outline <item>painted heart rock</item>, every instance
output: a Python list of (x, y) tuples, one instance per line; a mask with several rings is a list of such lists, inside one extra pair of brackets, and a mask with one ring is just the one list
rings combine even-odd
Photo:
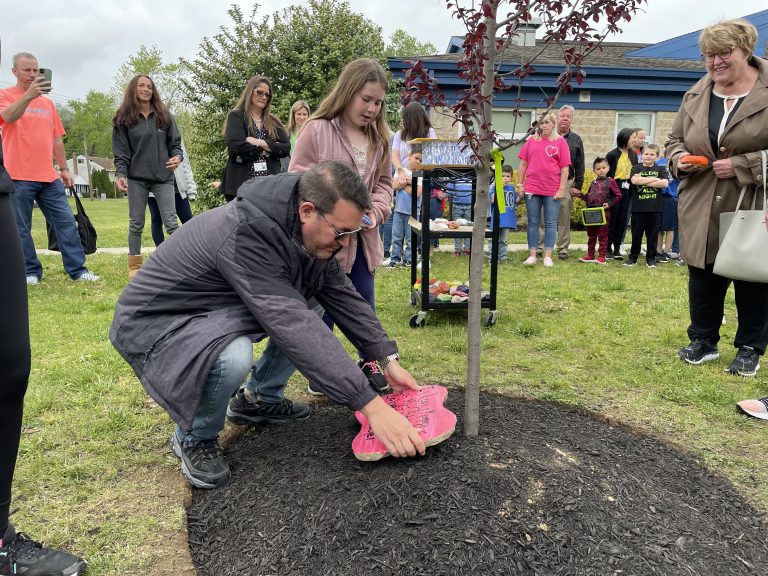
[[(418, 390), (409, 390), (387, 394), (381, 397), (385, 402), (408, 419), (412, 426), (418, 429), (427, 446), (432, 446), (441, 442), (451, 436), (455, 429), (457, 418), (455, 414), (443, 406), (448, 393), (445, 387), (433, 385), (423, 387)], [(374, 435), (367, 418), (358, 410), (355, 415), (361, 426), (361, 430), (354, 439), (352, 443), (352, 450), (357, 459), (365, 461), (375, 461), (389, 455), (388, 448)]]

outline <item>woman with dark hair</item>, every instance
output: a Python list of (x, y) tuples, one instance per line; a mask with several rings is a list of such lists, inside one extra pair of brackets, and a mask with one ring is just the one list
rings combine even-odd
[[(427, 113), (422, 105), (417, 102), (411, 102), (403, 108), (403, 128), (395, 133), (392, 143), (391, 161), (395, 174), (393, 180), (393, 187), (396, 191), (395, 204), (393, 217), (389, 267), (393, 267), (399, 265), (403, 256), (403, 244), (405, 240), (405, 265), (410, 264), (412, 251), (411, 242), (411, 235), (407, 224), (412, 208), (412, 197), (406, 188), (411, 188), (411, 173), (407, 168), (411, 147), (409, 141), (415, 138), (436, 138), (436, 133), (432, 127)], [(440, 205), (443, 198), (437, 197), (435, 188), (428, 208), (432, 217), (436, 217), (440, 212)], [(436, 202), (436, 208), (432, 208), (432, 201)]]
[(163, 103), (151, 78), (145, 75), (135, 75), (126, 88), (124, 98), (113, 119), (112, 143), (116, 169), (116, 184), (119, 190), (128, 193), (129, 211), (128, 255), (129, 279), (135, 275), (142, 266), (141, 245), (149, 194), (153, 194), (157, 202), (166, 231), (171, 234), (178, 228), (178, 222), (175, 207), (174, 172), (183, 159), (180, 134), (173, 117)]
[[(733, 283), (738, 322), (733, 343), (737, 351), (735, 357), (725, 369), (727, 373), (747, 377), (755, 377), (768, 344), (768, 283), (733, 280), (714, 273), (714, 264), (719, 248), (721, 214), (736, 211), (741, 194), (745, 194), (741, 205), (765, 211), (765, 226), (768, 227), (768, 208), (762, 204), (764, 180), (762, 156), (768, 149), (768, 61), (754, 54), (758, 34), (754, 26), (746, 20), (737, 19), (717, 23), (704, 29), (698, 39), (707, 74), (685, 94), (669, 135), (665, 151), (672, 174), (679, 179), (678, 215), (682, 257), (688, 265), (689, 280), (688, 285), (690, 323), (686, 332), (691, 343), (677, 351), (678, 357), (687, 364), (698, 365), (719, 359), (718, 345), (726, 295)], [(739, 403), (739, 409), (758, 418), (768, 419), (768, 398)], [(705, 156), (709, 162), (704, 166), (684, 161), (688, 155)]]
[(638, 163), (637, 154), (632, 150), (636, 147), (638, 128), (624, 128), (619, 131), (616, 141), (617, 147), (605, 155), (609, 165), (608, 177), (613, 178), (621, 191), (621, 201), (611, 208), (609, 227), (607, 258), (624, 259), (621, 250), (621, 245), (624, 239), (629, 218), (629, 211), (631, 202), (630, 183), (630, 174), (632, 166)]
[(281, 172), (281, 159), (289, 154), (291, 148), (288, 134), (279, 118), (270, 112), (273, 97), (271, 81), (266, 77), (257, 75), (249, 79), (234, 108), (227, 116), (224, 131), (228, 155), (228, 159), (222, 192), (228, 201), (234, 199), (240, 186), (248, 179)]

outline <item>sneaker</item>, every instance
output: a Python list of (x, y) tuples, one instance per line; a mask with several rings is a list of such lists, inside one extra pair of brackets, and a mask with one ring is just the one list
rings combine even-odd
[(611, 249), (607, 249), (605, 257), (607, 259), (613, 259), (613, 252)]
[(454, 251), (452, 254), (453, 257), (458, 257), (462, 255), (463, 254), (459, 251)]
[(544, 267), (553, 267), (554, 265), (553, 261), (552, 261), (551, 257), (546, 257), (546, 255), (543, 259), (543, 263)]
[(668, 255), (670, 259), (674, 260), (679, 258), (679, 253), (675, 252), (669, 252)]
[(42, 544), (31, 539), (24, 533), (16, 533), (13, 527), (9, 525), (0, 542), (0, 574), (7, 575), (16, 574), (34, 576), (78, 576), (84, 573), (87, 567), (87, 562), (81, 558), (64, 551), (44, 547)]
[(390, 265), (391, 261), (392, 260), (388, 257), (387, 257), (381, 262), (381, 266), (383, 267), (387, 267)]
[(656, 260), (657, 263), (667, 263), (671, 261), (669, 254), (664, 253), (660, 253), (662, 254), (657, 255)]
[(95, 282), (101, 280), (101, 277), (89, 271), (85, 271), (79, 276), (72, 280), (83, 282)]
[(317, 396), (324, 396), (324, 393), (320, 391), (313, 388), (312, 387), (311, 383), (308, 383), (307, 387), (307, 391), (310, 395)]
[(196, 488), (211, 489), (223, 487), (229, 482), (231, 473), (218, 442), (217, 438), (202, 441), (194, 445), (183, 445), (174, 434), (170, 444), (173, 452), (181, 461), (181, 468), (183, 476)]
[(624, 255), (619, 251), (615, 251), (613, 254), (613, 259), (618, 260), (622, 260), (624, 259)]
[(532, 266), (536, 265), (538, 259), (534, 256), (529, 256), (523, 263), (523, 265), (528, 266)]
[(249, 401), (242, 387), (230, 401), (227, 410), (227, 419), (236, 424), (250, 425), (261, 423), (284, 423), (308, 418), (310, 414), (310, 407), (306, 404), (294, 402), (288, 399), (284, 399), (280, 402), (268, 402), (261, 400)]
[(595, 261), (594, 255), (590, 255), (588, 254), (584, 256), (583, 256), (578, 259), (579, 262), (588, 263), (594, 263)]
[(759, 355), (753, 347), (747, 346), (741, 346), (738, 351), (735, 358), (724, 371), (746, 377), (755, 376), (760, 367), (759, 359)]
[(33, 275), (27, 275), (26, 278), (26, 282), (27, 286), (34, 285), (38, 285), (40, 281), (40, 280), (37, 276)]
[(604, 265), (608, 262), (606, 262), (606, 257), (604, 257), (600, 256), (594, 261), (599, 264)]
[(744, 400), (737, 403), (737, 407), (744, 413), (753, 417), (764, 420), (768, 420), (768, 397), (758, 398), (760, 399), (748, 400)]
[(633, 266), (637, 264), (637, 258), (635, 257), (630, 256), (623, 264), (625, 266)]
[(390, 259), (389, 263), (386, 265), (389, 267), (396, 267), (400, 265), (400, 260), (392, 259)]
[(686, 262), (681, 258), (679, 258), (679, 259), (675, 261), (675, 265), (680, 266), (685, 266), (686, 264)]
[(648, 268), (656, 268), (656, 261), (654, 260), (649, 260), (651, 261), (647, 261), (646, 264)]
[(677, 355), (680, 359), (690, 364), (697, 365), (710, 361), (715, 360), (719, 358), (719, 354), (716, 347), (708, 341), (704, 339), (695, 339), (687, 346), (678, 350)]
[(367, 361), (359, 360), (358, 365), (366, 376), (372, 388), (378, 393), (382, 393), (390, 390), (390, 385), (387, 380), (376, 361)]
[(465, 249), (464, 251), (463, 249), (463, 255), (468, 256), (470, 256), (471, 252), (469, 249)]
[(568, 260), (569, 258), (569, 254), (567, 253), (559, 253), (558, 256), (559, 260)]

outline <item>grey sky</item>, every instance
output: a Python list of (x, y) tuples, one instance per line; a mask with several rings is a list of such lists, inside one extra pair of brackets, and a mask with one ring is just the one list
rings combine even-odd
[[(159, 46), (168, 62), (183, 57), (194, 57), (202, 38), (216, 34), (220, 26), (232, 23), (225, 11), (233, 2), (242, 6), (245, 14), (250, 13), (254, 3), (223, 0), (176, 0), (172, 2), (141, 0), (66, 0), (2, 0), (0, 27), (3, 55), (0, 71), (0, 88), (15, 84), (11, 69), (11, 55), (24, 50), (37, 55), (40, 65), (53, 69), (53, 99), (60, 104), (72, 98), (83, 98), (89, 90), (109, 91), (115, 71), (142, 44)], [(729, 0), (726, 4), (709, 0), (649, 0), (647, 8), (625, 27), (624, 34), (609, 40), (653, 43), (697, 30), (720, 19), (744, 16), (765, 9), (765, 0)], [(350, 9), (366, 16), (382, 27), (385, 40), (399, 28), (420, 39), (434, 44), (440, 52), (445, 50), (451, 35), (462, 35), (462, 25), (451, 17), (445, 6), (445, 0), (349, 0)], [(289, 0), (265, 0), (260, 3), (259, 15), (269, 14), (297, 2)]]

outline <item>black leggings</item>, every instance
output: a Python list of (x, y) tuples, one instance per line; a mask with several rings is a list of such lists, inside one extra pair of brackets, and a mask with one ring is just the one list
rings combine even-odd
[(0, 338), (0, 538), (7, 528), (11, 497), (11, 489), (21, 432), (24, 396), (26, 392), (31, 362), (27, 293), (24, 262), (17, 228), (11, 206), (11, 197), (6, 194), (0, 194), (0, 325), (2, 332)]

